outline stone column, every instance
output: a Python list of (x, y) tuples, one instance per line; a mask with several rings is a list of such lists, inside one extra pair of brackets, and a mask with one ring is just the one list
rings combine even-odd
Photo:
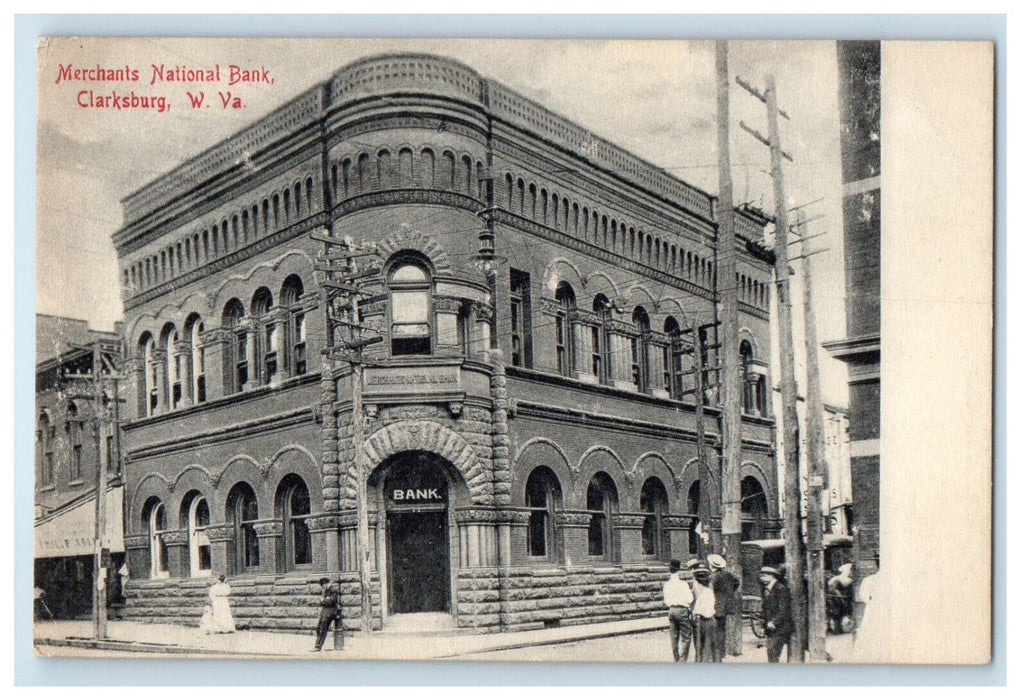
[(226, 345), (233, 339), (230, 331), (220, 328), (214, 328), (204, 332), (201, 337), (201, 345), (204, 350), (205, 365), (204, 372), (206, 397), (207, 401), (227, 395), (226, 379), (231, 381), (231, 373), (235, 369), (224, 367)]
[(276, 370), (271, 380), (272, 384), (279, 384), (290, 377), (289, 356), (287, 349), (288, 330), (287, 326), (289, 318), (288, 308), (277, 307), (272, 310), (272, 321), (275, 325), (275, 338)]
[[(179, 382), (181, 389), (181, 395), (180, 408), (187, 408), (195, 403), (193, 395), (192, 358), (193, 349), (189, 341), (181, 341), (175, 345), (175, 360), (172, 364), (177, 364), (180, 372)], [(173, 392), (174, 377), (172, 377), (169, 383)]]
[(625, 391), (637, 391), (638, 389), (632, 378), (631, 366), (632, 362), (631, 339), (638, 336), (638, 330), (634, 325), (616, 320), (608, 320), (611, 359), (610, 364), (613, 385), (617, 389)]
[(390, 335), (386, 320), (387, 302), (383, 299), (378, 300), (366, 302), (360, 305), (361, 322), (365, 327), (376, 329), (382, 338), (381, 342), (367, 346), (365, 350), (366, 354), (372, 357), (389, 357), (389, 347)]
[(147, 414), (146, 408), (148, 399), (145, 389), (146, 366), (141, 353), (127, 359), (124, 370), (129, 382), (127, 389), (126, 396), (135, 396), (135, 418), (144, 418)]
[(640, 352), (645, 353), (647, 373), (646, 385), (649, 394), (662, 398), (669, 398), (670, 394), (665, 387), (664, 377), (666, 350), (669, 345), (669, 339), (665, 334), (651, 330), (645, 332), (640, 339), (641, 345)]
[(190, 574), (189, 539), (187, 530), (169, 530), (163, 532), (162, 537), (167, 550), (169, 577), (174, 578), (188, 578)]
[[(459, 326), (459, 316), (461, 307), (463, 303), (460, 299), (445, 297), (435, 297), (433, 301), (436, 323), (436, 354), (442, 356), (461, 356), (465, 350), (461, 345), (461, 340)], [(472, 324), (470, 318), (466, 332), (473, 334)]]
[[(458, 527), (460, 547), (459, 564), (460, 568), (492, 567), (498, 564), (497, 530), (498, 512), (488, 508), (461, 508), (455, 510), (454, 515)], [(502, 565), (510, 565), (508, 561)]]
[(555, 515), (555, 528), (560, 530), (563, 543), (564, 564), (571, 565), (589, 561), (588, 548), (588, 528), (591, 517), (590, 513), (579, 511), (557, 511)]
[(642, 542), (642, 531), (645, 520), (645, 515), (633, 513), (617, 513), (612, 516), (612, 526), (615, 542), (615, 561), (630, 562), (635, 562), (643, 559)]
[(490, 380), (490, 393), (492, 401), (491, 422), (492, 444), (492, 466), (494, 499), (497, 506), (503, 506), (511, 504), (511, 464), (509, 426), (509, 418), (511, 402), (508, 396), (503, 351), (495, 349), (490, 352), (492, 369)]
[(126, 559), (129, 569), (129, 579), (141, 580), (149, 578), (150, 570), (149, 547), (149, 537), (148, 533), (124, 535), (124, 540), (126, 552)]
[(480, 302), (475, 302), (472, 307), (471, 319), (473, 323), (472, 344), (472, 355), (474, 359), (488, 363), (488, 356), (491, 346), (491, 326), (493, 318), (493, 306)]
[(221, 574), (229, 574), (233, 567), (232, 554), (234, 535), (234, 528), (230, 525), (210, 526), (207, 531), (211, 544), (212, 576), (217, 576)]
[(599, 318), (593, 313), (581, 310), (575, 310), (570, 315), (569, 321), (572, 327), (576, 351), (573, 372), (575, 378), (591, 384), (599, 383), (599, 378), (593, 370), (592, 361), (593, 346), (592, 339), (592, 329), (600, 324)]
[(679, 559), (684, 562), (688, 558), (686, 555), (689, 551), (689, 533), (694, 526), (695, 522), (694, 518), (684, 515), (664, 515), (664, 526), (669, 532), (670, 538), (670, 557)]
[[(259, 364), (262, 359), (257, 356), (256, 327), (256, 323), (251, 319), (244, 319), (240, 324), (244, 327), (247, 341), (246, 349), (247, 373), (247, 381), (243, 387), (243, 390), (249, 390), (259, 386), (258, 375), (259, 377)], [(236, 368), (232, 368), (234, 372)]]
[(282, 557), (281, 547), (283, 532), (283, 523), (279, 521), (266, 521), (253, 524), (258, 538), (260, 560), (259, 565), (260, 574), (275, 574), (279, 569), (279, 562)]
[[(168, 398), (167, 365), (167, 360), (166, 351), (155, 349), (151, 353), (151, 357), (149, 365), (147, 369), (151, 376), (156, 375), (157, 404), (154, 414), (167, 413), (169, 404)], [(150, 398), (148, 394), (147, 400), (149, 406)]]
[(312, 566), (317, 571), (326, 571), (333, 572), (340, 571), (339, 533), (338, 518), (333, 514), (325, 514), (310, 515), (306, 520), (311, 535), (312, 549)]

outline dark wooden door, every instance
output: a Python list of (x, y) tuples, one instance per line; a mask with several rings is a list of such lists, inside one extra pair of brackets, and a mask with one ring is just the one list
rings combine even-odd
[(449, 592), (449, 547), (445, 510), (436, 510), (388, 513), (390, 601), (390, 613), (395, 614), (425, 612), (448, 612)]

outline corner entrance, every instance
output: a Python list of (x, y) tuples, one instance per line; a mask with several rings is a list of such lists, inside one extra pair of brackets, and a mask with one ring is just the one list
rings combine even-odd
[(448, 518), (448, 480), (437, 456), (422, 453), (408, 453), (398, 456), (388, 467), (383, 486), (386, 526), (385, 539), (388, 606), (388, 615), (401, 615), (415, 613), (449, 613), (451, 600), (450, 533)]

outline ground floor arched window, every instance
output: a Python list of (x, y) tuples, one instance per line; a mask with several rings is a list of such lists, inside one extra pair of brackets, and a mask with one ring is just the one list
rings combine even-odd
[(556, 553), (555, 512), (561, 502), (561, 488), (556, 476), (547, 466), (539, 466), (530, 474), (526, 484), (525, 504), (530, 510), (528, 526), (527, 554), (532, 557), (543, 557), (553, 561)]
[(285, 478), (279, 486), (276, 502), (282, 522), (282, 543), (281, 551), (285, 569), (289, 570), (312, 563), (311, 536), (307, 521), (311, 511), (309, 490), (303, 480), (294, 474)]
[(666, 516), (668, 512), (668, 498), (666, 490), (660, 479), (656, 477), (650, 477), (644, 482), (640, 498), (640, 508), (645, 514), (642, 532), (642, 554), (664, 560), (669, 559), (670, 545), (670, 540), (666, 525)]
[(751, 476), (747, 476), (741, 481), (742, 541), (762, 539), (764, 535), (764, 524), (768, 516), (768, 505), (766, 495), (763, 488), (758, 480)]
[(210, 512), (207, 500), (198, 494), (189, 502), (188, 513), (188, 529), (190, 576), (195, 577), (205, 577), (211, 575), (211, 545), (208, 536), (208, 529), (210, 525)]
[(153, 498), (148, 502), (144, 512), (144, 516), (147, 526), (149, 538), (150, 574), (151, 579), (164, 578), (169, 577), (167, 546), (165, 542), (165, 533), (167, 529), (167, 518), (164, 504), (160, 500)]
[(259, 543), (255, 527), (256, 522), (259, 517), (257, 499), (251, 487), (244, 483), (239, 483), (232, 488), (229, 495), (227, 511), (233, 528), (232, 549), (233, 550), (231, 559), (235, 573), (242, 573), (259, 567), (260, 563)]
[(588, 555), (610, 560), (614, 558), (613, 516), (617, 509), (617, 491), (614, 483), (610, 476), (603, 472), (599, 472), (592, 477), (587, 488), (586, 509), (590, 516), (588, 531)]

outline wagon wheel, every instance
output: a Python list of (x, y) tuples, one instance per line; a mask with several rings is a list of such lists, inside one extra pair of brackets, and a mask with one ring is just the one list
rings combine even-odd
[(762, 640), (765, 636), (763, 616), (759, 613), (755, 613), (750, 616), (750, 625), (755, 637)]

